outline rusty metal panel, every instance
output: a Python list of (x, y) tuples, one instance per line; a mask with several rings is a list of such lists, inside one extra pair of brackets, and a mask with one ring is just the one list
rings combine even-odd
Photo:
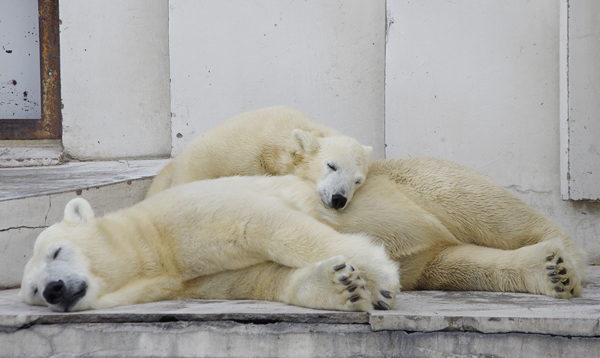
[(59, 30), (59, 11), (58, 0), (39, 0), (40, 14), (40, 40), (42, 93), (42, 116), (40, 125), (36, 126), (36, 130), (35, 134), (36, 138), (53, 139), (61, 138), (62, 131), (61, 118), (60, 76), (59, 39), (60, 35)]
[(0, 140), (15, 139), (60, 139), (62, 132), (62, 124), (60, 89), (59, 34), (59, 23), (58, 0), (38, 0), (39, 12), (40, 62), (42, 103), (41, 118), (27, 119), (0, 119)]

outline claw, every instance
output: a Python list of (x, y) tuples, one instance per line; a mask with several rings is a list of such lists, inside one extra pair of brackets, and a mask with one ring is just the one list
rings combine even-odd
[(556, 271), (552, 271), (548, 273), (548, 276), (554, 276), (558, 273)]
[(339, 278), (339, 281), (346, 281), (348, 278), (348, 276), (343, 276)]
[(354, 292), (356, 290), (357, 286), (358, 285), (354, 285), (348, 288), (349, 293), (350, 292)]
[(360, 298), (360, 296), (356, 295), (357, 296), (353, 296), (350, 300), (351, 302), (355, 302), (359, 300)]
[(553, 283), (557, 283), (559, 280), (559, 278), (552, 278), (551, 281)]
[(556, 268), (556, 266), (554, 265), (550, 265), (546, 266), (546, 269), (551, 270), (555, 270)]
[(553, 252), (550, 256), (547, 256), (546, 260), (549, 261), (553, 259), (555, 255)]
[(393, 298), (392, 297), (391, 294), (387, 291), (381, 290), (380, 293), (385, 297), (389, 299)]
[(377, 303), (373, 304), (373, 307), (378, 310), (389, 310), (389, 308), (386, 303), (382, 301), (378, 301)]
[(333, 267), (334, 271), (338, 271), (346, 267), (346, 264), (341, 264)]
[(345, 280), (347, 281), (343, 281), (342, 284), (347, 286), (351, 284), (349, 283), (353, 283), (352, 282), (351, 280)]

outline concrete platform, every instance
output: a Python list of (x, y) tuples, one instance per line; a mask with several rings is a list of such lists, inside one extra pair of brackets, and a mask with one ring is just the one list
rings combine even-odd
[(151, 179), (168, 163), (169, 159), (157, 160), (127, 160), (96, 162), (72, 162), (55, 166), (16, 168), (0, 168), (0, 201), (11, 200), (76, 191), (130, 181), (142, 179)]
[(305, 309), (274, 302), (205, 300), (169, 301), (101, 310), (72, 313), (53, 313), (48, 308), (24, 305), (17, 297), (17, 290), (0, 291), (0, 357), (45, 356), (73, 356), (132, 357), (142, 356), (171, 357), (474, 357), (592, 357), (600, 356), (600, 267), (590, 267), (590, 282), (585, 288), (582, 297), (569, 300), (560, 300), (536, 295), (509, 293), (421, 291), (399, 293), (397, 308), (391, 311), (368, 314)]

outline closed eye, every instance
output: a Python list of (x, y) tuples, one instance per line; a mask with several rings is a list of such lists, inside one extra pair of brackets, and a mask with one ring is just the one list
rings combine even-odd
[(55, 252), (53, 256), (53, 260), (55, 260), (58, 256), (62, 248), (58, 248)]
[(337, 171), (337, 167), (333, 164), (332, 163), (328, 163), (327, 165), (329, 168), (330, 169), (333, 171)]
[(38, 291), (38, 288), (35, 288), (33, 292), (33, 296), (37, 295)]

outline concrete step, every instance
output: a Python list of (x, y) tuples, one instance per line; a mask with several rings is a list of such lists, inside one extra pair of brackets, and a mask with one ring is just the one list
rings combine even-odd
[(33, 251), (33, 244), (38, 234), (45, 228), (61, 220), (66, 203), (74, 197), (81, 196), (88, 200), (98, 215), (132, 205), (142, 200), (153, 176), (168, 163), (168, 160), (137, 160), (133, 161), (87, 162), (73, 162), (61, 165), (42, 167), (0, 168), (0, 290), (19, 286), (24, 266)]
[(276, 302), (207, 300), (168, 301), (100, 310), (71, 313), (54, 313), (45, 307), (27, 306), (18, 299), (16, 290), (0, 291), (0, 355), (4, 357), (80, 356), (103, 357), (433, 357), (596, 357), (600, 351), (600, 267), (590, 267), (590, 283), (585, 287), (582, 297), (569, 300), (561, 300), (538, 295), (511, 293), (477, 292), (416, 291), (400, 293), (394, 310), (369, 314), (305, 309)]

